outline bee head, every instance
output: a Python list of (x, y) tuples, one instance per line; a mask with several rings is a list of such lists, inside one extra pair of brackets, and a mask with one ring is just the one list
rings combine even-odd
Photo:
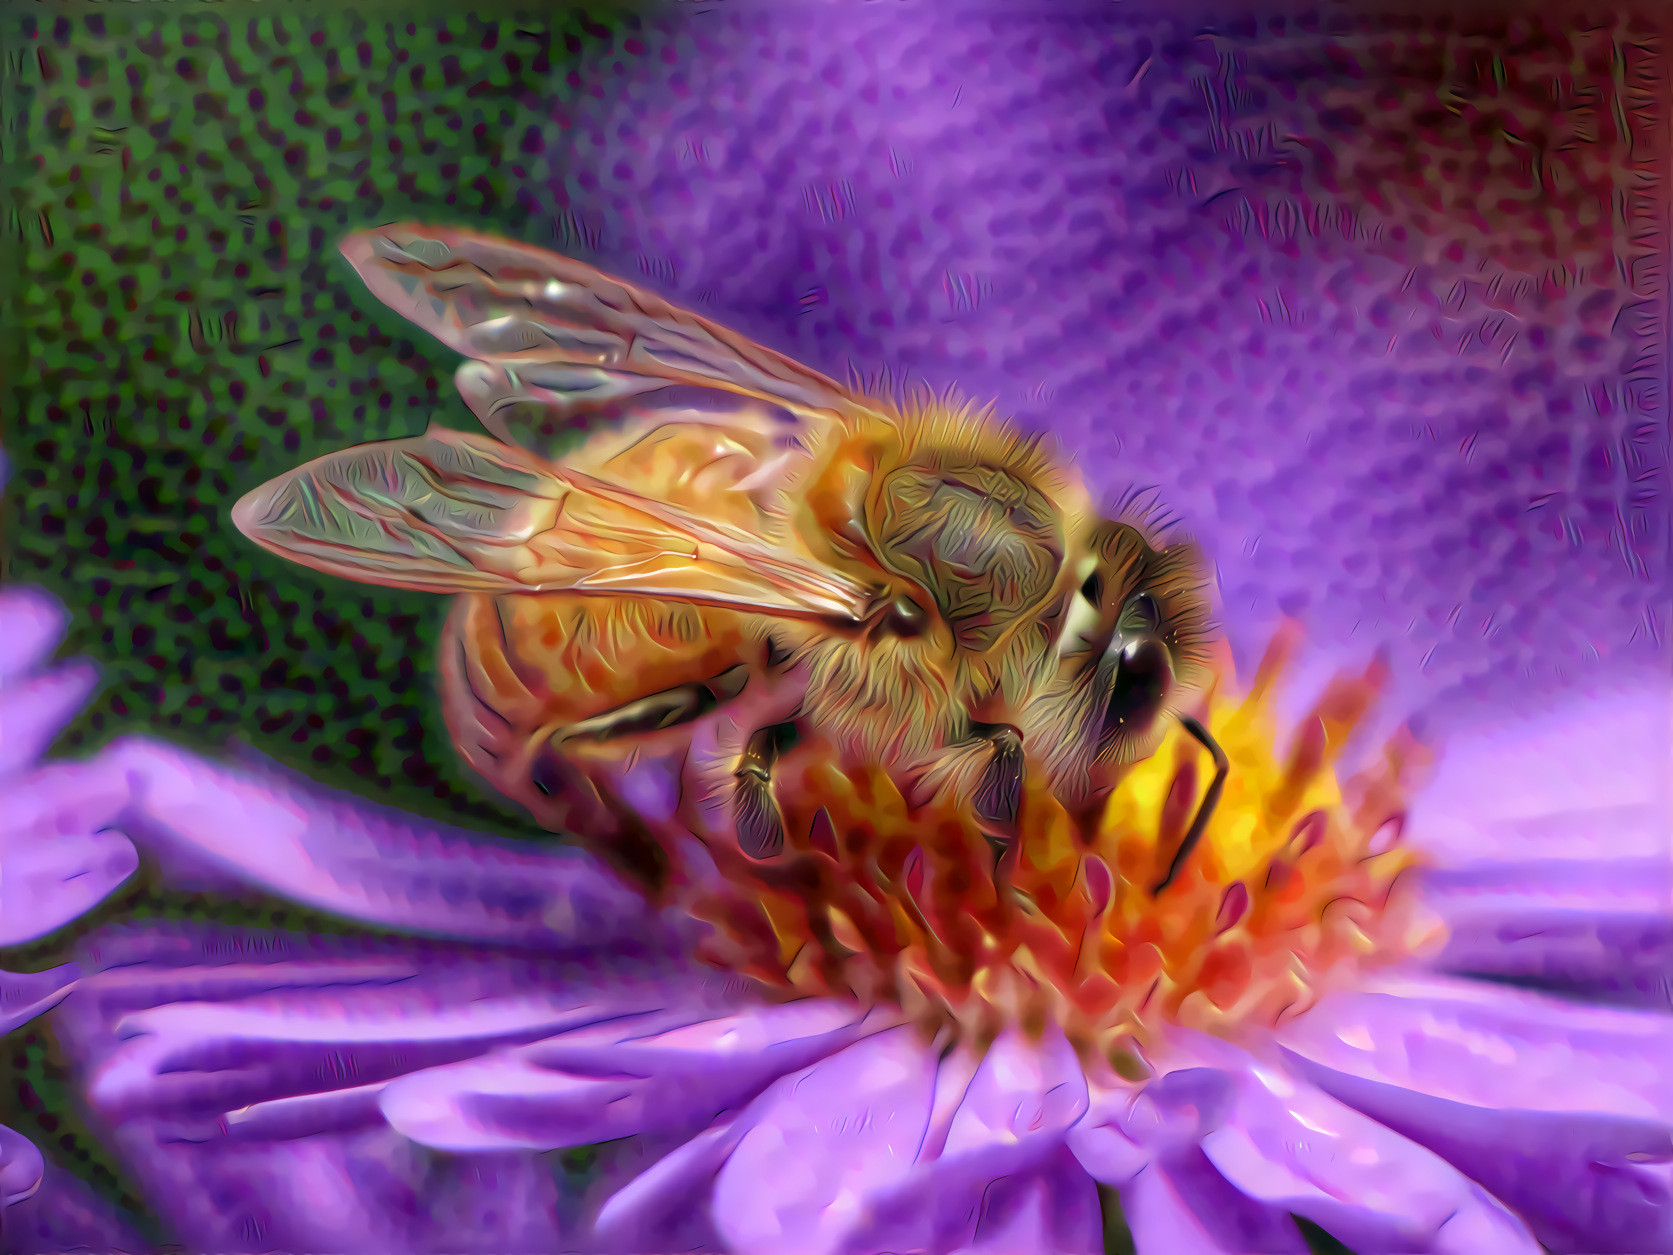
[(1061, 672), (1082, 695), (1097, 762), (1131, 762), (1152, 752), (1163, 733), (1162, 716), (1172, 705), (1179, 690), (1193, 682), (1203, 661), (1207, 634), (1207, 605), (1201, 593), (1200, 559), (1194, 548), (1185, 543), (1156, 548), (1130, 523), (1103, 522), (1095, 532), (1081, 582), (1065, 612), (1057, 643)]

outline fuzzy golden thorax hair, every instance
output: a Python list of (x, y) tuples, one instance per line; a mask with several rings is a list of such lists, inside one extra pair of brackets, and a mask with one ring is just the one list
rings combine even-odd
[(968, 734), (971, 712), (999, 694), (1013, 699), (1028, 691), (1051, 636), (1046, 619), (1073, 582), (1075, 563), (1091, 531), (1087, 498), (1078, 480), (1057, 461), (1047, 439), (1022, 435), (992, 413), (952, 398), (921, 395), (851, 416), (816, 449), (797, 524), (816, 556), (885, 588), (884, 603), (917, 617), (919, 630), (900, 631), (899, 619), (849, 632), (817, 624), (772, 626), (809, 673), (806, 708), (823, 732), (865, 754), (915, 759)]

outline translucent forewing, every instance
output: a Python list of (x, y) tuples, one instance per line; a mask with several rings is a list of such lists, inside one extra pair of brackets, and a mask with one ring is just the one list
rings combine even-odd
[(270, 482), (242, 499), (232, 512), (235, 525), (255, 542), (304, 565), (353, 580), (438, 593), (576, 592), (612, 596), (643, 596), (769, 613), (861, 618), (870, 610), (870, 591), (825, 567), (724, 520), (693, 516), (672, 504), (543, 460), (490, 439), (435, 428), (421, 437), (366, 445), (322, 457)]
[[(831, 436), (858, 420), (889, 423), (873, 403), (770, 349), (574, 260), (528, 246), (464, 231), (400, 224), (350, 236), (341, 249), (375, 296), (447, 344), (476, 359), (461, 366), (454, 377), (462, 395), (487, 429), (506, 441), (647, 500), (666, 501), (711, 523), (738, 556), (763, 554), (771, 573), (775, 553), (795, 553), (799, 569), (822, 569), (825, 563), (808, 555), (799, 489)], [(781, 608), (783, 597), (758, 608)]]

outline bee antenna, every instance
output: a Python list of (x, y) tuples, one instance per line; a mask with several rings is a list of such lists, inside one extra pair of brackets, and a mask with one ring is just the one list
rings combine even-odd
[(1181, 714), (1180, 721), (1185, 730), (1212, 754), (1216, 769), (1214, 778), (1206, 792), (1197, 812), (1166, 873), (1151, 890), (1152, 897), (1159, 895), (1175, 881), (1202, 835), (1215, 810), (1229, 772), (1229, 762), (1223, 750), (1203, 725), (1193, 717)]

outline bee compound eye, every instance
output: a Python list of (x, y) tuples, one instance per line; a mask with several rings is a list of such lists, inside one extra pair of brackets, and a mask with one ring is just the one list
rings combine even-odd
[(908, 597), (898, 597), (890, 606), (884, 619), (889, 631), (896, 635), (909, 637), (920, 635), (925, 630), (926, 616), (922, 608)]
[(1117, 652), (1104, 723), (1106, 733), (1141, 729), (1154, 720), (1167, 698), (1173, 679), (1171, 662), (1166, 648), (1158, 638), (1146, 635), (1126, 640)]

